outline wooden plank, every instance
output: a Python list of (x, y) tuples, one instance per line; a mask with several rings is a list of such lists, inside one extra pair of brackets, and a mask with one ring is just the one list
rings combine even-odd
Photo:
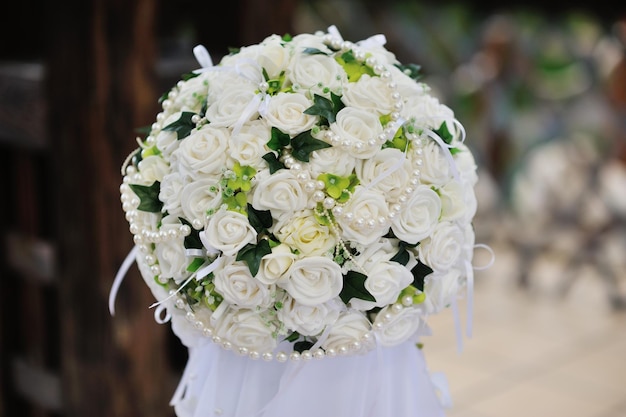
[(47, 241), (15, 232), (10, 232), (5, 237), (6, 253), (8, 266), (23, 277), (44, 284), (53, 284), (55, 277), (55, 252), (53, 244)]
[(15, 357), (12, 361), (12, 367), (13, 383), (16, 393), (33, 404), (49, 412), (62, 412), (61, 380), (59, 375), (41, 367), (34, 365), (24, 357)]

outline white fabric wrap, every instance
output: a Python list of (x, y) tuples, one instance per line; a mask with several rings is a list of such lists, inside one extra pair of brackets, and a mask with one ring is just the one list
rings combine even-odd
[(423, 354), (411, 341), (390, 348), (380, 348), (363, 355), (334, 357), (321, 360), (279, 362), (275, 361), (252, 360), (225, 349), (207, 340), (207, 343), (189, 349), (189, 359), (178, 389), (171, 402), (178, 417), (207, 417), (211, 416), (232, 417), (308, 417), (330, 416), (335, 417), (445, 417), (443, 406), (425, 362)]

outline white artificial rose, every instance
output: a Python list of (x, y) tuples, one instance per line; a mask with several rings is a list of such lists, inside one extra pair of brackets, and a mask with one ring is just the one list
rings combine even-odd
[(450, 304), (459, 294), (461, 289), (463, 276), (460, 270), (454, 268), (444, 272), (434, 272), (426, 276), (424, 280), (424, 292), (426, 296), (423, 304), (426, 314), (435, 314), (450, 306)]
[(336, 238), (331, 232), (328, 226), (320, 224), (314, 215), (313, 210), (304, 210), (287, 219), (274, 229), (274, 234), (282, 243), (286, 244), (293, 249), (297, 249), (300, 255), (305, 256), (323, 255), (330, 251), (334, 250), (336, 243)]
[(209, 89), (208, 87), (210, 74), (206, 73), (201, 73), (197, 76), (182, 82), (176, 92), (175, 96), (172, 100), (172, 105), (181, 111), (197, 113), (201, 111), (204, 101), (207, 97)]
[(294, 173), (290, 170), (279, 170), (273, 174), (265, 176), (257, 175), (257, 183), (251, 192), (251, 199), (253, 207), (258, 210), (270, 210), (274, 218), (280, 218), (283, 213), (291, 213), (306, 209), (308, 201), (308, 195), (304, 189), (301, 181), (297, 179)]
[(461, 143), (454, 144), (455, 146), (460, 151), (454, 154), (454, 158), (459, 174), (461, 181), (468, 186), (473, 187), (478, 181), (477, 166), (473, 154), (467, 147), (467, 146)]
[(248, 106), (256, 94), (255, 92), (256, 88), (253, 84), (241, 83), (236, 85), (232, 85), (221, 93), (208, 107), (206, 111), (206, 117), (212, 127), (229, 127), (235, 125), (240, 119), (242, 123), (258, 118), (258, 108), (249, 108)]
[(465, 195), (465, 189), (458, 181), (451, 181), (438, 189), (437, 191), (441, 201), (441, 221), (452, 221), (460, 218), (464, 216), (466, 210)]
[(200, 177), (186, 184), (183, 188), (180, 194), (180, 205), (185, 218), (190, 222), (196, 220), (200, 220), (203, 225), (205, 225), (208, 210), (216, 211), (222, 203), (222, 197), (221, 188), (215, 180), (207, 178)]
[(266, 109), (262, 113), (262, 117), (266, 120), (268, 124), (279, 129), (282, 132), (293, 136), (311, 129), (317, 121), (317, 117), (303, 113), (304, 111), (311, 107), (313, 103), (304, 94), (296, 93), (288, 93), (280, 92), (270, 98)]
[(227, 210), (219, 210), (210, 217), (205, 230), (200, 233), (200, 238), (207, 249), (216, 249), (220, 251), (225, 255), (230, 256), (235, 255), (242, 248), (249, 243), (255, 242), (257, 234), (255, 230), (250, 224), (246, 216), (238, 212)]
[(372, 139), (376, 139), (384, 130), (377, 113), (361, 109), (350, 107), (345, 107), (337, 113), (335, 123), (330, 124), (330, 129), (344, 141), (350, 141), (352, 145), (348, 151), (356, 158), (361, 159), (366, 159), (375, 155), (381, 149), (376, 146), (370, 146), (368, 142)]
[(198, 130), (194, 130), (189, 136), (183, 139), (177, 150), (173, 153), (172, 158), (177, 158), (179, 165), (179, 169), (182, 174), (193, 176), (199, 174), (205, 174), (214, 178), (219, 179), (222, 173), (222, 169), (226, 166), (228, 159), (227, 155), (229, 135), (228, 130), (224, 128), (214, 128), (207, 124)]
[[(172, 278), (178, 283), (182, 282), (190, 274), (187, 270), (188, 262), (184, 245), (184, 237), (180, 236), (175, 238), (172, 238), (155, 243), (155, 248), (154, 253), (157, 259), (159, 268), (161, 272), (161, 276), (165, 278)], [(159, 230), (166, 232), (172, 230), (178, 230), (181, 224), (179, 219), (172, 215), (167, 215), (161, 221), (161, 226)]]
[(295, 331), (304, 336), (314, 336), (320, 334), (326, 326), (334, 322), (337, 318), (339, 314), (339, 305), (334, 300), (324, 303), (311, 306), (300, 303), (287, 294), (282, 301), (282, 306), (277, 313), (277, 318), (284, 323), (287, 329), (291, 331)]
[(214, 278), (215, 290), (224, 297), (226, 301), (234, 306), (253, 309), (257, 307), (266, 308), (271, 304), (272, 300), (270, 295), (272, 287), (261, 282), (253, 277), (246, 263), (242, 262), (233, 262), (222, 266), (214, 272)]
[[(177, 139), (177, 133), (173, 131), (168, 131), (162, 130), (156, 135), (155, 142), (157, 147), (161, 152), (162, 156), (165, 158), (169, 158), (173, 152), (177, 149), (181, 142)], [(174, 122), (177, 118), (177, 117), (170, 121)]]
[(224, 340), (228, 341), (237, 347), (245, 348), (260, 353), (271, 352), (277, 347), (277, 341), (275, 337), (276, 327), (268, 323), (260, 316), (256, 310), (242, 309), (230, 309), (218, 319), (215, 327), (216, 335)]
[(431, 236), (421, 241), (420, 245), (417, 247), (419, 259), (435, 271), (446, 271), (456, 265), (462, 255), (465, 248), (465, 230), (459, 227), (456, 223), (450, 222), (441, 222), (435, 228)]
[(449, 122), (449, 128), (453, 125), (451, 122), (454, 118), (454, 113), (450, 108), (440, 103), (437, 98), (429, 94), (420, 94), (410, 96), (406, 99), (402, 113), (406, 119), (415, 118), (418, 126), (424, 126), (434, 130), (438, 129), (443, 122)]
[(254, 120), (243, 125), (237, 135), (230, 138), (229, 145), (229, 150), (231, 157), (239, 162), (241, 166), (250, 166), (258, 170), (267, 167), (267, 162), (261, 158), (270, 151), (266, 146), (271, 136), (270, 127), (261, 120)]
[(264, 80), (262, 69), (257, 60), (258, 57), (262, 50), (262, 46), (257, 44), (242, 47), (235, 53), (224, 56), (219, 65), (226, 70), (218, 72), (220, 74), (219, 81), (211, 82), (212, 87), (209, 98), (213, 93), (213, 87), (222, 91), (230, 87), (233, 81), (235, 83), (247, 82), (257, 86)]
[(369, 310), (375, 307), (384, 307), (397, 301), (398, 297), (403, 289), (410, 285), (413, 281), (413, 276), (410, 270), (398, 262), (390, 261), (382, 261), (375, 264), (372, 268), (367, 270), (367, 277), (364, 284), (365, 288), (375, 299), (375, 301), (369, 301), (357, 298), (352, 298), (350, 302), (350, 306), (357, 309), (365, 311)]
[(364, 160), (359, 160), (355, 167), (355, 172), (360, 181), (361, 185), (370, 187), (379, 191), (386, 196), (387, 200), (392, 201), (397, 201), (408, 185), (411, 178), (410, 163), (406, 160), (405, 155), (402, 151), (394, 148), (385, 148), (375, 154), (372, 158)]
[(318, 256), (312, 256), (305, 258), (299, 259), (294, 262), (286, 275), (278, 281), (278, 285), (286, 290), (291, 296), (302, 304), (307, 305), (314, 305), (326, 302), (339, 295), (343, 286), (343, 279), (341, 267), (330, 259), (326, 257)]
[(388, 81), (377, 76), (373, 77), (367, 74), (363, 74), (357, 82), (350, 83), (346, 86), (342, 100), (347, 106), (368, 110), (374, 114), (383, 115), (389, 115), (393, 110), (394, 101), (392, 98), (388, 85)]
[(312, 175), (312, 177), (316, 177), (320, 174), (328, 173), (339, 176), (346, 177), (353, 173), (357, 159), (354, 156), (340, 147), (335, 146), (313, 151), (310, 155), (308, 168)]
[(159, 200), (164, 203), (163, 208), (168, 213), (172, 215), (182, 215), (182, 210), (180, 201), (181, 199), (181, 192), (186, 183), (178, 172), (171, 172), (163, 177), (160, 188), (159, 195)]
[[(374, 190), (369, 190), (361, 186), (357, 186), (352, 197), (348, 201), (344, 207), (344, 213), (351, 213), (353, 217), (340, 216), (336, 219), (342, 231), (343, 239), (364, 245), (369, 245), (377, 240), (386, 233), (389, 227), (386, 220), (389, 212), (384, 195)], [(367, 223), (371, 221), (371, 226)]]
[(144, 158), (140, 161), (138, 165), (138, 169), (141, 174), (146, 181), (151, 182), (157, 181), (161, 182), (163, 178), (169, 170), (169, 167), (166, 161), (160, 156), (155, 155), (151, 155)]
[(280, 279), (285, 276), (289, 269), (296, 259), (296, 255), (292, 252), (290, 247), (284, 244), (279, 244), (271, 249), (271, 253), (266, 255), (261, 259), (259, 272), (256, 277), (258, 280), (268, 285), (275, 284)]
[(440, 186), (450, 181), (452, 177), (452, 169), (449, 160), (444, 156), (444, 152), (438, 143), (433, 140), (427, 140), (427, 142), (423, 148), (421, 174), (420, 178), (422, 183)]
[(264, 39), (257, 58), (258, 62), (268, 75), (270, 79), (274, 79), (278, 78), (281, 72), (285, 71), (290, 61), (290, 55), (291, 49), (283, 44), (285, 43), (279, 35), (272, 35)]
[(378, 336), (377, 338), (382, 346), (394, 346), (402, 343), (414, 336), (420, 327), (422, 318), (422, 312), (419, 308), (411, 307), (406, 307), (397, 312), (393, 310), (392, 306), (388, 306), (379, 312), (374, 323), (374, 327)]
[(441, 214), (441, 200), (435, 191), (426, 185), (418, 185), (400, 211), (392, 220), (391, 229), (397, 238), (405, 242), (414, 244), (427, 237), (434, 231)]
[(328, 98), (328, 90), (336, 94), (340, 92), (343, 84), (347, 83), (347, 78), (345, 72), (335, 59), (323, 54), (309, 54), (303, 53), (296, 56), (291, 62), (286, 75), (291, 81), (295, 88), (300, 92), (307, 92), (309, 98), (313, 99), (313, 94), (317, 94)]
[(350, 350), (357, 342), (361, 344), (361, 349), (366, 348), (366, 344), (362, 344), (364, 335), (368, 333), (371, 329), (371, 324), (362, 312), (355, 310), (348, 310), (341, 313), (335, 322), (331, 327), (326, 340), (322, 342), (322, 347), (327, 351), (332, 349), (337, 352), (342, 352), (346, 349)]
[(296, 51), (301, 51), (308, 48), (318, 49), (319, 50), (326, 53), (332, 53), (324, 41), (323, 37), (315, 34), (310, 34), (302, 33), (293, 37), (290, 43), (291, 47)]
[(411, 78), (404, 72), (399, 68), (395, 66), (388, 66), (387, 69), (390, 73), (393, 80), (397, 86), (397, 90), (402, 92), (401, 94), (405, 101), (411, 96), (420, 95), (428, 92), (429, 88), (425, 84), (417, 82)]

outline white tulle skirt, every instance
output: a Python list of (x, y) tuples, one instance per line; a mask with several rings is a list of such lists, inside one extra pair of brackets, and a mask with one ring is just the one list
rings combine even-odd
[(213, 343), (209, 343), (189, 348), (189, 360), (172, 402), (178, 417), (376, 417), (444, 417), (444, 407), (437, 377), (442, 375), (430, 375), (422, 352), (411, 342), (388, 348), (380, 348), (364, 355), (282, 362), (257, 360), (240, 356)]

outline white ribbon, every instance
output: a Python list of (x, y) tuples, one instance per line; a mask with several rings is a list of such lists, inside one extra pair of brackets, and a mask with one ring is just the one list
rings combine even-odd
[(120, 287), (130, 267), (135, 260), (138, 249), (135, 245), (130, 251), (123, 262), (116, 275), (109, 294), (109, 299), (108, 301), (109, 311), (112, 317), (115, 313), (115, 300)]
[(436, 390), (439, 394), (439, 398), (441, 405), (445, 408), (451, 408), (453, 404), (449, 388), (447, 379), (444, 373), (440, 372), (431, 372), (430, 377), (431, 381)]
[(194, 73), (201, 72), (209, 68), (213, 67), (213, 63), (210, 54), (206, 48), (202, 45), (198, 45), (193, 48), (193, 52), (196, 59), (203, 69), (199, 70), (195, 70)]
[(460, 181), (460, 175), (457, 167), (449, 149), (454, 147), (454, 145), (450, 145), (444, 142), (441, 137), (431, 130), (425, 127), (424, 132), (439, 145), (443, 152), (444, 157), (446, 158), (452, 171), (452, 173), (456, 181)]

